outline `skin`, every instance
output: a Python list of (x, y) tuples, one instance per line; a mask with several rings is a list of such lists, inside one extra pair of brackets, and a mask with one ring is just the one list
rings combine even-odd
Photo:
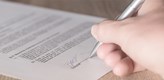
[(164, 0), (146, 0), (142, 7), (139, 11), (137, 15), (133, 17), (121, 21), (117, 21), (107, 20), (102, 22), (98, 24), (93, 26), (91, 32), (94, 37), (99, 41), (104, 43), (98, 48), (97, 52), (98, 56), (109, 66), (113, 68), (113, 71), (116, 75), (121, 76), (126, 76), (138, 71), (142, 71), (146, 69), (147, 69), (154, 72), (159, 74), (164, 77), (164, 26)]

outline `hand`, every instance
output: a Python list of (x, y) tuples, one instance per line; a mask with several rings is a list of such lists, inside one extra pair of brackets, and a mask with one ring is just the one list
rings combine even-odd
[(92, 29), (92, 35), (99, 41), (104, 43), (99, 48), (97, 52), (99, 57), (105, 61), (107, 65), (108, 65), (113, 68), (113, 72), (117, 75), (121, 76), (125, 76), (131, 74), (131, 73), (147, 69), (160, 74), (162, 76), (164, 76), (164, 0), (146, 0), (144, 4), (138, 13), (138, 15), (134, 17), (132, 17), (122, 21), (115, 21), (109, 20), (93, 26)]

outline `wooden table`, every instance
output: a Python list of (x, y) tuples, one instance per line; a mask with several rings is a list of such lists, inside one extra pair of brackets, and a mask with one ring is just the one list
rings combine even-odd
[[(91, 15), (105, 17), (111, 19), (112, 19), (117, 15), (122, 12), (124, 8), (130, 1), (131, 0), (12, 0), (10, 1), (15, 1), (23, 3), (35, 5), (40, 6), (51, 8), (53, 8), (63, 10), (74, 12), (86, 14)], [(110, 72), (98, 80), (163, 80), (160, 76), (149, 71), (142, 71), (144, 72), (135, 73), (127, 77), (121, 78), (115, 75), (111, 72)], [(12, 78), (2, 75), (0, 75), (0, 80), (18, 80), (13, 78)]]

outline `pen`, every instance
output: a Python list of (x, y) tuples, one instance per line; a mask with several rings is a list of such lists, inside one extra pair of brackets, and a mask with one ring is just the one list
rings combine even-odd
[[(118, 18), (115, 19), (118, 20), (123, 20), (127, 18), (132, 16), (132, 15), (138, 11), (144, 2), (144, 0), (134, 0), (124, 11)], [(96, 56), (96, 52), (100, 45), (104, 43), (98, 41), (94, 47), (91, 53), (90, 58), (95, 57)]]

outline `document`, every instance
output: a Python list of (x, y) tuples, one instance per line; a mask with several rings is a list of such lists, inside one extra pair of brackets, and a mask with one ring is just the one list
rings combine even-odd
[(42, 8), (31, 6), (3, 1), (0, 1), (0, 74), (9, 76), (23, 80), (97, 80), (111, 70), (111, 68), (107, 67), (103, 62), (96, 57), (94, 58), (89, 58), (91, 51), (96, 43), (96, 40), (92, 36), (90, 32), (91, 26), (103, 20), (104, 18), (95, 17), (86, 15), (78, 14), (67, 12), (57, 10), (53, 10)]

